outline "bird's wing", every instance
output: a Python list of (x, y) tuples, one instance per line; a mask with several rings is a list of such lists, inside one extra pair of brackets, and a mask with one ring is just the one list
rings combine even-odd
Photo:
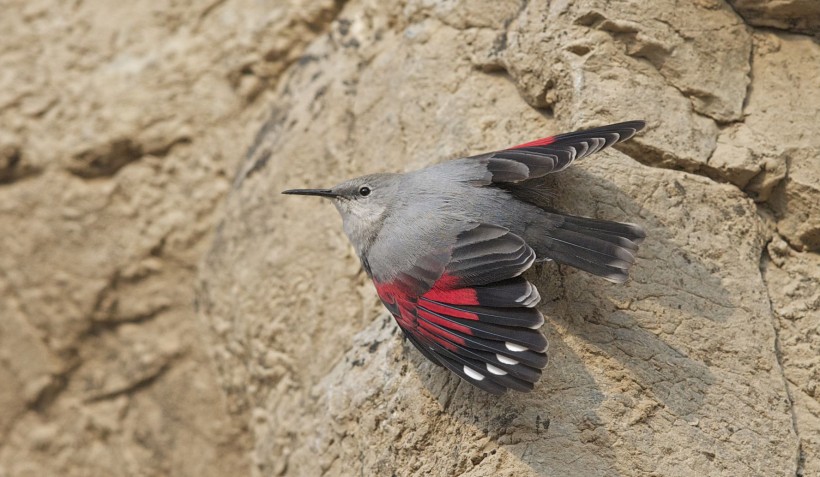
[(645, 121), (629, 121), (620, 123), (543, 138), (502, 150), (478, 155), (450, 162), (452, 168), (460, 165), (469, 167), (477, 161), (487, 165), (483, 168), (481, 177), (475, 178), (487, 184), (496, 183), (516, 183), (544, 176), (551, 173), (561, 171), (570, 165), (574, 160), (582, 158), (630, 138), (638, 131), (645, 127)]
[[(431, 251), (407, 270), (384, 279), (378, 266), (371, 271), (380, 298), (393, 315), (409, 340), (430, 360), (447, 368), (476, 387), (494, 394), (501, 394), (507, 390), (530, 391), (547, 362), (547, 341), (538, 329), (543, 323), (543, 317), (535, 307), (540, 299), (536, 288), (520, 276), (535, 261), (535, 253), (522, 239), (503, 227), (472, 223), (465, 226), (445, 248)], [(401, 249), (392, 252), (400, 255)]]

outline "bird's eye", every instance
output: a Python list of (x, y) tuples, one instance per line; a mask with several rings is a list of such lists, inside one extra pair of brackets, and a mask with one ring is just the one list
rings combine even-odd
[(359, 189), (359, 195), (363, 197), (364, 197), (368, 196), (371, 192), (371, 190), (369, 187), (365, 186), (364, 186)]

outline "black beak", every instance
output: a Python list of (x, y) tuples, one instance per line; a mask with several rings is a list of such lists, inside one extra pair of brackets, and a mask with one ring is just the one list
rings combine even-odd
[(330, 189), (293, 189), (291, 190), (287, 190), (282, 192), (282, 194), (297, 195), (304, 195), (317, 196), (333, 198), (339, 196)]

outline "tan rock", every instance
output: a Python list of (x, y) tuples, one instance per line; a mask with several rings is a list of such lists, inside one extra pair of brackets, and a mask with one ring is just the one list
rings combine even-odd
[[(768, 183), (775, 185), (781, 182), (778, 178), (785, 176), (783, 183), (771, 192), (771, 205), (778, 217), (778, 232), (795, 246), (816, 251), (820, 250), (820, 224), (817, 212), (820, 208), (820, 152), (820, 136), (807, 130), (805, 125), (816, 123), (820, 114), (820, 96), (808, 93), (814, 89), (820, 73), (820, 46), (806, 37), (766, 33), (757, 35), (753, 71), (753, 84), (748, 104), (746, 124), (760, 140), (757, 150), (761, 151), (769, 170), (776, 171)], [(796, 64), (805, 65), (795, 69)]]
[[(646, 163), (704, 166), (719, 131), (665, 75), (627, 55), (609, 33), (588, 32), (589, 47), (541, 32), (571, 17), (559, 4), (548, 8), (531, 2), (510, 24), (506, 45), (494, 42), (498, 36), (465, 29), (437, 7), (420, 17), (417, 10), (383, 12), (353, 1), (340, 13), (348, 30), (317, 41), (307, 51), (317, 60), (293, 67), (225, 206), (225, 218), (201, 271), (200, 311), (210, 327), (213, 350), (230, 401), (246, 412), (255, 441), (254, 460), (261, 475), (333, 475), (744, 475), (768, 469), (778, 476), (797, 472), (799, 439), (794, 430), (788, 390), (776, 353), (774, 319), (758, 266), (770, 233), (751, 199), (735, 187), (681, 172), (648, 168), (616, 152), (589, 159), (559, 180), (560, 206), (574, 213), (643, 223), (650, 230), (631, 283), (619, 288), (575, 271), (547, 265), (529, 272), (542, 291), (552, 360), (539, 387), (531, 395), (486, 396), (432, 365), (403, 343), (393, 321), (386, 316), (343, 235), (335, 210), (320, 200), (282, 196), (277, 192), (290, 187), (323, 187), (361, 173), (415, 168), (447, 158), (504, 146), (559, 130), (555, 120), (527, 106), (550, 104), (568, 127), (649, 115), (652, 128), (636, 141)], [(504, 67), (515, 81), (492, 72)], [(380, 27), (393, 18), (398, 29)]]
[(252, 0), (115, 3), (94, 0), (75, 3), (13, 0), (2, 2), (0, 55), (0, 337), (0, 475), (227, 475), (247, 473), (251, 464), (246, 456), (243, 422), (232, 419), (203, 344), (192, 304), (195, 268), (207, 245), (218, 203), (226, 192), (237, 160), (258, 127), (273, 85), (287, 66), (297, 61), (307, 44), (325, 28), (339, 7), (335, 1), (281, 2), (273, 7)]
[[(544, 475), (812, 475), (820, 471), (816, 346), (817, 150), (819, 47), (811, 38), (743, 24), (813, 32), (816, 7), (797, 1), (733, 1), (737, 14), (724, 2), (478, 1), (437, 2), (196, 0), (134, 2), (5, 0), (0, 15), (0, 397), (0, 476), (87, 475)], [(632, 281), (620, 288), (567, 269), (547, 265), (528, 272), (543, 292), (552, 362), (535, 393), (491, 399), (436, 368), (401, 341), (342, 234), (337, 214), (328, 204), (278, 195), (286, 187), (327, 185), (364, 172), (413, 169), (447, 158), (506, 146), (562, 130), (636, 118), (648, 119), (649, 128), (621, 149), (589, 159), (557, 181), (560, 207), (579, 214), (641, 222), (651, 230)]]
[(764, 276), (768, 287), (773, 309), (778, 320), (778, 338), (780, 359), (791, 391), (790, 396), (794, 406), (795, 425), (800, 437), (804, 460), (801, 464), (803, 475), (808, 476), (820, 473), (820, 383), (820, 298), (820, 259), (816, 253), (801, 253), (791, 249), (783, 239), (776, 237), (768, 246), (769, 259), (763, 262)]
[(816, 252), (820, 251), (820, 187), (820, 156), (819, 149), (806, 149), (791, 149), (788, 156), (789, 171), (786, 183), (777, 190), (771, 201), (772, 206), (780, 218), (777, 225), (778, 232), (797, 248), (809, 250)]

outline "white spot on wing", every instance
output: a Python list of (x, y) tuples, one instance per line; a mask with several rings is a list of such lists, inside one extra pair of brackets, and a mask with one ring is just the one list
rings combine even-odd
[(496, 375), (505, 375), (508, 373), (507, 372), (494, 366), (491, 364), (487, 363), (486, 366), (487, 370), (492, 373)]
[(513, 343), (509, 342), (505, 342), (505, 347), (509, 350), (515, 352), (522, 352), (527, 350), (527, 348), (523, 346)]
[(478, 381), (484, 380), (484, 376), (481, 374), (465, 365), (463, 368), (464, 373), (469, 377)]
[(497, 359), (502, 363), (509, 365), (515, 365), (519, 364), (519, 361), (513, 359), (500, 354), (496, 354)]

